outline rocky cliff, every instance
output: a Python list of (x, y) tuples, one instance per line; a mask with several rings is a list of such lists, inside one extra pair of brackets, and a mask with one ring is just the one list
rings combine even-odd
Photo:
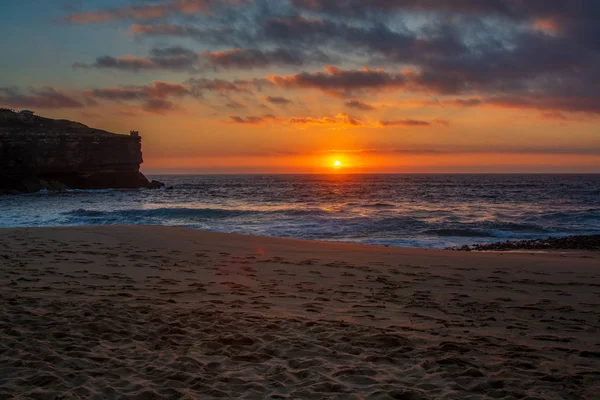
[(4, 109), (0, 109), (0, 192), (8, 193), (23, 192), (34, 192), (44, 189), (68, 189), (136, 188), (161, 186), (159, 182), (149, 182), (139, 169), (142, 162), (141, 139), (138, 135), (120, 135), (88, 127), (76, 122), (38, 117), (28, 113), (17, 113)]

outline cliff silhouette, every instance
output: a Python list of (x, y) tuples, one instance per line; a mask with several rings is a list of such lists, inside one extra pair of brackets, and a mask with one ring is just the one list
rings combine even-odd
[(140, 166), (143, 162), (140, 136), (135, 131), (127, 136), (89, 127), (78, 122), (53, 119), (36, 116), (33, 112), (25, 110), (18, 112), (8, 109), (0, 109), (0, 194), (29, 193), (44, 190), (130, 188), (155, 188), (163, 185), (156, 181), (150, 182), (140, 171)]

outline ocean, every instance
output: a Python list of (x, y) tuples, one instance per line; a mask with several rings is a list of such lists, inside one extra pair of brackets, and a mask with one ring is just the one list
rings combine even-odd
[(10, 196), (0, 196), (0, 227), (69, 226), (77, 225), (150, 224), (187, 227), (196, 229), (290, 238), (415, 247), (438, 248), (468, 244), (585, 234), (600, 234), (600, 175), (354, 175), (333, 174), (329, 175), (169, 175), (148, 177), (165, 182), (171, 189), (73, 191)]

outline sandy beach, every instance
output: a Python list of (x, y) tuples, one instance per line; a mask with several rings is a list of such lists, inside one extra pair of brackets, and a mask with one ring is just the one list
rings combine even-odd
[(0, 229), (0, 399), (179, 399), (241, 398), (248, 399), (545, 399), (597, 399), (600, 392), (600, 253), (502, 253), (462, 252), (326, 243), (206, 232), (179, 228), (136, 226)]

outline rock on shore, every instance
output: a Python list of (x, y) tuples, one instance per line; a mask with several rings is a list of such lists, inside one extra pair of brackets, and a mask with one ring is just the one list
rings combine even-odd
[(555, 238), (549, 237), (545, 239), (536, 239), (517, 241), (507, 241), (488, 244), (476, 244), (469, 246), (452, 247), (451, 250), (466, 251), (499, 251), (522, 250), (573, 250), (600, 251), (600, 235), (579, 235), (573, 236)]

